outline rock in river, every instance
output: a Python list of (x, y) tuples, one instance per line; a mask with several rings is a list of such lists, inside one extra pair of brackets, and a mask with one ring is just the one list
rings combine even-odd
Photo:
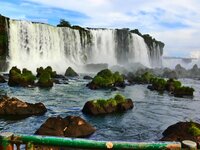
[(51, 117), (46, 120), (44, 124), (42, 124), (40, 128), (37, 130), (35, 134), (40, 135), (47, 135), (56, 136), (73, 137), (86, 137), (94, 133), (96, 129), (93, 127), (83, 119), (81, 117), (75, 116), (68, 116), (64, 118), (63, 118), (59, 116), (57, 117)]
[(161, 141), (177, 141), (182, 142), (184, 140), (189, 140), (193, 141), (197, 143), (198, 148), (200, 148), (199, 143), (200, 145), (200, 124), (195, 122), (179, 122), (177, 123), (172, 125), (167, 128), (163, 133), (163, 139), (162, 137)]
[(33, 115), (40, 115), (44, 114), (47, 110), (43, 103), (38, 103), (33, 104), (25, 102), (24, 102), (16, 98), (10, 98), (6, 96), (5, 96), (0, 99), (0, 116), (7, 117), (7, 116), (20, 117), (25, 117)]

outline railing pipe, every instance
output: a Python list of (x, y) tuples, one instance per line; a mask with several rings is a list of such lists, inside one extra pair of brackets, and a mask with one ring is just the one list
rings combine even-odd
[(12, 138), (6, 138), (4, 137), (0, 139), (7, 143), (3, 145), (8, 145), (8, 143), (23, 143), (27, 145), (28, 149), (34, 149), (32, 145), (37, 145), (65, 147), (79, 148), (88, 149), (120, 149), (118, 150), (124, 149), (122, 150), (131, 149), (151, 150), (169, 149), (167, 150), (177, 150), (181, 149), (181, 143), (177, 142), (131, 142), (111, 141), (112, 142), (104, 141), (98, 141), (85, 139), (71, 138), (58, 137), (48, 136), (27, 135), (24, 134), (15, 134), (10, 137)]

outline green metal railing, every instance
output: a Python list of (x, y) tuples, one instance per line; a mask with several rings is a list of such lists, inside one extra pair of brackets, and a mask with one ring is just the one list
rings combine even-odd
[(177, 142), (140, 142), (122, 142), (114, 141), (110, 142), (106, 141), (99, 141), (82, 139), (72, 138), (65, 138), (49, 136), (41, 136), (31, 135), (17, 134), (7, 133), (4, 133), (0, 134), (0, 150), (13, 150), (15, 146), (17, 150), (19, 149), (22, 144), (26, 145), (24, 149), (30, 150), (34, 150), (36, 146), (40, 146), (57, 147), (68, 147), (76, 149), (105, 149), (116, 149), (123, 150), (129, 149), (154, 150), (166, 149), (171, 150), (177, 150), (181, 149), (181, 143)]

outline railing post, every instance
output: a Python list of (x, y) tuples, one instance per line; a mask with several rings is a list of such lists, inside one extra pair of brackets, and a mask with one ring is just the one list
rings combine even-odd
[(186, 140), (182, 141), (183, 148), (186, 148), (190, 150), (197, 150), (197, 146), (196, 142), (194, 142), (189, 140)]
[(12, 143), (10, 143), (11, 139), (12, 139), (13, 133), (9, 132), (4, 132), (6, 133), (0, 133), (0, 150), (13, 150), (14, 148)]

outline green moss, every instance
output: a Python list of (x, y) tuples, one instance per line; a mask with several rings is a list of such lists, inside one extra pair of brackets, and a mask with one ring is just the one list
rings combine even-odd
[(188, 87), (182, 86), (183, 87), (176, 88), (174, 92), (174, 95), (177, 97), (189, 96), (193, 96), (193, 92), (195, 91), (192, 87)]
[(36, 80), (36, 78), (32, 73), (32, 72), (26, 69), (23, 69), (22, 73), (21, 70), (16, 67), (12, 67), (10, 71), (9, 72), (9, 80), (8, 84), (11, 86), (19, 86), (17, 85), (22, 86), (33, 85), (35, 80)]
[(36, 72), (37, 70), (37, 78), (38, 76), (39, 78), (43, 71), (49, 72), (48, 73), (50, 74), (51, 78), (54, 78), (56, 75), (57, 74), (56, 71), (53, 71), (52, 67), (49, 66), (44, 69), (43, 67), (37, 68)]
[(109, 69), (105, 69), (97, 73), (97, 75), (93, 78), (92, 83), (100, 87), (104, 88), (108, 88), (113, 86), (117, 83), (123, 83), (124, 81), (124, 80), (123, 76), (119, 74), (119, 72), (112, 73)]
[(165, 79), (157, 78), (152, 78), (151, 80), (152, 86), (153, 86), (155, 90), (162, 91), (164, 91), (166, 86), (167, 82)]
[(26, 69), (23, 69), (22, 72), (21, 78), (22, 82), (25, 82), (30, 84), (34, 84), (34, 82), (36, 79), (36, 78), (32, 73), (32, 72)]
[(97, 76), (101, 76), (103, 78), (112, 77), (113, 74), (112, 74), (111, 70), (107, 69), (105, 69), (97, 73)]
[(189, 133), (193, 136), (200, 136), (200, 128), (199, 128), (193, 123), (191, 123), (191, 125), (189, 129), (188, 130)]
[(114, 81), (117, 82), (124, 82), (124, 79), (122, 75), (121, 76), (119, 72), (115, 72), (113, 75)]
[(44, 84), (50, 81), (51, 81), (51, 76), (49, 72), (47, 71), (43, 71), (41, 75), (40, 76), (39, 81), (38, 79), (38, 83)]
[(110, 105), (112, 106), (116, 106), (120, 103), (124, 103), (126, 100), (124, 96), (119, 94), (118, 94), (113, 97), (115, 98), (110, 98), (106, 100), (105, 99), (101, 99), (93, 100), (91, 101), (95, 107), (101, 108), (106, 107)]
[(146, 83), (150, 83), (151, 79), (154, 78), (154, 75), (148, 72), (144, 73), (141, 77), (143, 82)]
[(119, 103), (121, 102), (125, 102), (125, 100), (126, 100), (124, 96), (120, 94), (116, 94), (118, 95), (115, 95), (114, 99)]

